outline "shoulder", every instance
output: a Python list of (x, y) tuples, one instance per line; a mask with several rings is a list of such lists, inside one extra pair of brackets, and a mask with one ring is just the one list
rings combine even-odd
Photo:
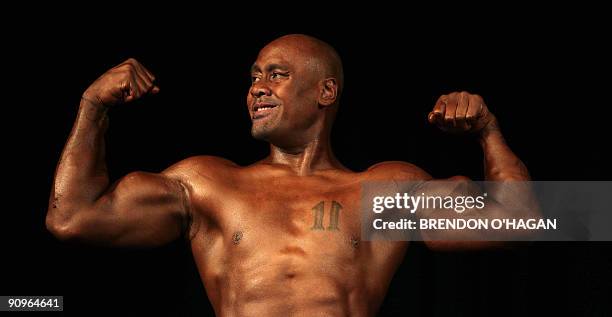
[(222, 174), (227, 175), (231, 170), (239, 168), (240, 166), (229, 160), (215, 156), (201, 155), (187, 158), (176, 163), (166, 169), (161, 173), (170, 177), (182, 179), (188, 179), (197, 176), (208, 178), (216, 178)]
[(433, 178), (427, 172), (415, 165), (407, 162), (399, 161), (385, 161), (373, 165), (367, 169), (364, 173), (376, 179), (395, 180), (429, 180)]
[(169, 168), (195, 168), (211, 166), (220, 167), (224, 166), (227, 167), (238, 167), (238, 165), (231, 161), (220, 157), (207, 155), (200, 155), (198, 156), (193, 156), (182, 160), (174, 164)]

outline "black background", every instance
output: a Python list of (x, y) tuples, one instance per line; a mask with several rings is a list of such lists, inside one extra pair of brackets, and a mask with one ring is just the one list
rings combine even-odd
[[(22, 24), (9, 25), (4, 62), (8, 72), (3, 111), (5, 175), (3, 237), (1, 295), (64, 295), (65, 316), (109, 315), (124, 311), (138, 315), (205, 316), (212, 312), (186, 244), (179, 242), (153, 250), (120, 250), (64, 245), (54, 240), (44, 227), (44, 218), (55, 165), (73, 123), (82, 91), (104, 71), (130, 57), (135, 57), (157, 76), (161, 93), (113, 110), (107, 140), (107, 161), (113, 180), (133, 170), (159, 171), (186, 157), (203, 154), (221, 156), (244, 165), (266, 156), (267, 144), (251, 139), (245, 99), (250, 80), (248, 71), (260, 48), (276, 37), (289, 33), (305, 33), (321, 38), (336, 47), (344, 61), (346, 85), (332, 139), (336, 155), (349, 169), (362, 170), (382, 160), (401, 160), (414, 163), (439, 178), (460, 174), (482, 180), (482, 152), (473, 137), (449, 136), (428, 125), (425, 117), (440, 94), (461, 90), (481, 94), (499, 120), (509, 145), (528, 167), (534, 180), (611, 180), (609, 145), (610, 134), (609, 57), (607, 22), (595, 13), (569, 9), (561, 14), (549, 10), (512, 12), (509, 18), (498, 18), (503, 8), (489, 14), (433, 15), (418, 20), (420, 12), (354, 18), (350, 23), (338, 22), (322, 15), (308, 27), (287, 26), (287, 16), (259, 16), (266, 8), (256, 8), (237, 23), (232, 19), (213, 22), (210, 12), (204, 17), (169, 14), (141, 20), (130, 14), (115, 15), (112, 19), (87, 18), (61, 26), (60, 18), (48, 18), (26, 31)], [(433, 253), (420, 244), (413, 244), (392, 284), (379, 315), (455, 316), (524, 315), (610, 315), (609, 294), (612, 283), (610, 243), (574, 243), (536, 243), (515, 249), (467, 253)]]

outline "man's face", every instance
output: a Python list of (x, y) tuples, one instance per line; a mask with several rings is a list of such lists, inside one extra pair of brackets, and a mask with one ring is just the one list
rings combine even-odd
[(274, 144), (293, 144), (295, 138), (299, 138), (308, 133), (319, 115), (318, 106), (318, 75), (315, 61), (304, 54), (296, 47), (273, 43), (263, 48), (251, 70), (252, 85), (247, 96), (247, 103), (252, 122), (251, 134), (257, 139), (265, 140)]

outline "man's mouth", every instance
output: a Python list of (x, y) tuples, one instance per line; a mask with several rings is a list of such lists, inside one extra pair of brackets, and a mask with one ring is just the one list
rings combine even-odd
[(270, 103), (256, 103), (253, 107), (252, 114), (252, 118), (253, 120), (258, 119), (260, 119), (267, 116), (272, 113), (274, 109), (278, 107), (278, 105)]

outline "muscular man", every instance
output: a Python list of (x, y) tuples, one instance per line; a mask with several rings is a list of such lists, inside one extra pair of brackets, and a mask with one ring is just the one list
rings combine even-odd
[[(207, 293), (218, 316), (374, 316), (378, 310), (393, 276), (405, 253), (408, 242), (361, 241), (359, 207), (360, 183), (370, 180), (407, 180), (432, 181), (430, 175), (412, 164), (401, 162), (382, 162), (362, 172), (354, 172), (341, 165), (335, 157), (330, 146), (330, 132), (343, 86), (343, 73), (340, 59), (334, 49), (322, 41), (303, 35), (290, 35), (276, 39), (261, 50), (251, 70), (252, 84), (247, 95), (247, 107), (252, 120), (252, 136), (270, 143), (270, 153), (267, 158), (248, 166), (240, 166), (219, 157), (201, 156), (188, 158), (159, 173), (133, 172), (110, 185), (105, 164), (104, 143), (108, 109), (159, 91), (153, 74), (132, 58), (104, 73), (83, 94), (77, 118), (58, 165), (47, 214), (47, 227), (58, 239), (115, 246), (160, 246), (183, 236), (190, 241), (192, 252)], [(480, 96), (461, 92), (441, 96), (429, 116), (428, 120), (444, 129), (478, 133), (484, 154), (486, 180), (529, 180), (528, 171), (505, 143), (495, 118)], [(426, 244), (434, 248), (471, 247), (471, 243), (430, 241)], [(502, 194), (492, 191), (489, 196), (498, 208), (504, 204)], [(321, 209), (327, 215), (334, 211), (335, 217), (320, 217)]]

